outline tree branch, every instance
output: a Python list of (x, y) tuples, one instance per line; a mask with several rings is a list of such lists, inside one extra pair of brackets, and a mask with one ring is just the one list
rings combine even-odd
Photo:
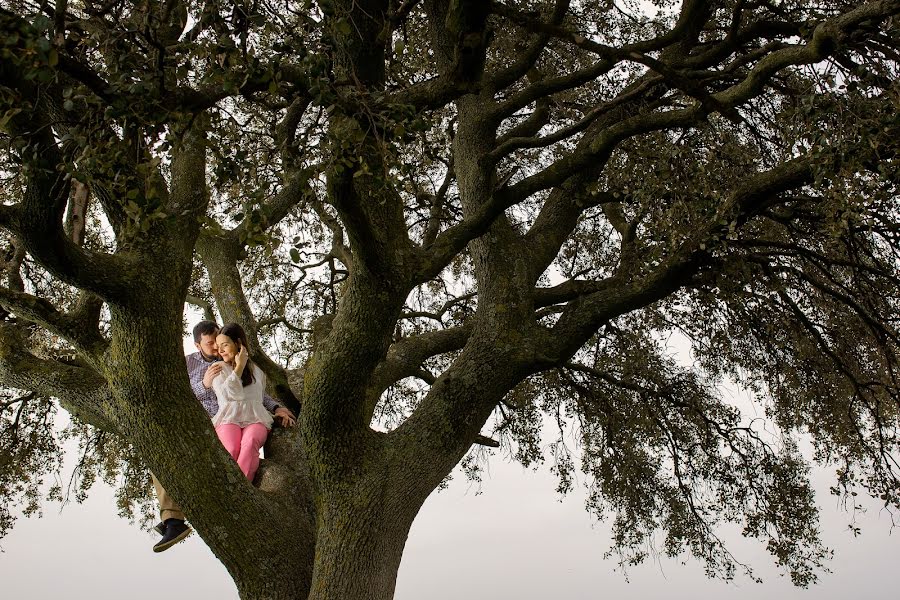
[(465, 344), (474, 329), (469, 324), (447, 329), (437, 330), (401, 339), (391, 345), (384, 360), (376, 367), (366, 394), (367, 415), (371, 418), (378, 400), (387, 388), (406, 377), (418, 376), (423, 362), (430, 357), (461, 349)]
[(567, 361), (602, 324), (616, 317), (648, 305), (667, 296), (685, 284), (704, 263), (708, 255), (725, 236), (731, 223), (740, 225), (772, 204), (780, 193), (810, 183), (813, 177), (813, 159), (806, 156), (785, 162), (769, 171), (751, 176), (722, 204), (706, 225), (687, 238), (677, 249), (658, 266), (649, 270), (644, 277), (638, 275), (640, 266), (636, 265), (630, 272), (619, 271), (595, 292), (571, 301), (549, 333), (550, 338), (542, 343), (544, 358), (555, 366)]
[(407, 312), (400, 315), (400, 319), (424, 318), (428, 318), (442, 323), (444, 315), (455, 305), (473, 298), (478, 294), (474, 292), (460, 296), (452, 298), (448, 300), (435, 312), (419, 311)]
[(208, 301), (200, 297), (188, 294), (185, 299), (186, 302), (202, 309), (205, 320), (216, 322), (216, 318), (212, 304)]
[(425, 248), (426, 256), (421, 270), (417, 275), (417, 281), (425, 281), (437, 275), (468, 242), (483, 234), (505, 210), (544, 189), (560, 184), (576, 172), (589, 166), (595, 170), (602, 167), (618, 143), (632, 136), (656, 130), (690, 125), (701, 119), (704, 113), (698, 108), (639, 115), (625, 120), (605, 130), (594, 139), (583, 152), (569, 155), (560, 159), (537, 174), (527, 177), (513, 185), (495, 191), (491, 197), (464, 220), (441, 233), (431, 245)]
[(128, 278), (140, 264), (135, 258), (89, 251), (73, 243), (65, 233), (62, 225), (71, 185), (67, 175), (58, 168), (65, 161), (54, 139), (50, 121), (47, 117), (46, 98), (33, 82), (23, 80), (14, 66), (3, 60), (0, 64), (0, 77), (13, 82), (20, 91), (34, 103), (33, 109), (19, 112), (9, 120), (7, 127), (11, 134), (29, 140), (31, 146), (27, 155), (22, 157), (26, 185), (22, 201), (13, 207), (5, 207), (0, 213), (0, 225), (21, 241), (29, 254), (57, 278), (76, 287), (90, 290), (105, 298), (123, 299), (133, 292), (135, 278)]
[[(552, 36), (548, 32), (541, 31), (536, 36), (513, 64), (497, 72), (489, 74), (485, 77), (487, 84), (491, 89), (498, 90), (504, 89), (528, 73), (532, 69), (546, 47)], [(556, 0), (548, 21), (549, 25), (558, 26), (563, 20), (571, 2), (567, 0)], [(539, 20), (537, 16), (531, 20)]]
[[(309, 183), (310, 173), (305, 170), (301, 169), (295, 171), (272, 199), (260, 207), (265, 218), (265, 226), (269, 228), (274, 226), (286, 217), (291, 211), (305, 200), (312, 199), (314, 195)], [(244, 239), (250, 221), (245, 219), (229, 233), (239, 239)]]
[(230, 234), (216, 235), (205, 230), (198, 239), (196, 248), (209, 274), (211, 286), (220, 314), (224, 322), (235, 322), (241, 324), (247, 335), (250, 345), (251, 358), (264, 372), (274, 387), (280, 400), (296, 414), (300, 413), (300, 403), (289, 384), (287, 372), (264, 352), (257, 336), (258, 324), (244, 292), (241, 276), (238, 266), (243, 249), (236, 237)]
[(609, 101), (598, 105), (590, 110), (578, 121), (547, 135), (539, 137), (532, 137), (520, 136), (517, 131), (498, 141), (498, 146), (488, 154), (488, 161), (496, 163), (517, 149), (545, 147), (569, 138), (585, 130), (599, 118), (620, 107), (625, 104), (637, 99), (648, 90), (662, 81), (661, 77), (645, 77), (643, 81)]
[(107, 343), (96, 328), (85, 327), (85, 323), (82, 314), (68, 314), (60, 311), (46, 299), (0, 287), (0, 305), (6, 310), (25, 320), (38, 325), (70, 342), (81, 352), (91, 356), (98, 356), (106, 347)]
[(106, 380), (97, 372), (89, 368), (36, 357), (26, 350), (26, 341), (22, 333), (11, 324), (0, 324), (0, 379), (8, 386), (34, 392), (39, 395), (58, 398), (64, 408), (83, 421), (110, 433), (119, 434), (115, 414), (111, 411), (112, 400)]

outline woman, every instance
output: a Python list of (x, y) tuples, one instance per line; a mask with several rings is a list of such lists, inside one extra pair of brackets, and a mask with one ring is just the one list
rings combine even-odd
[(246, 335), (241, 326), (230, 322), (221, 328), (216, 339), (219, 355), (225, 364), (212, 383), (220, 408), (212, 419), (217, 435), (227, 450), (237, 462), (241, 470), (250, 481), (254, 479), (259, 463), (259, 451), (265, 442), (274, 419), (263, 405), (263, 393), (265, 386), (265, 377), (262, 371), (249, 360)]

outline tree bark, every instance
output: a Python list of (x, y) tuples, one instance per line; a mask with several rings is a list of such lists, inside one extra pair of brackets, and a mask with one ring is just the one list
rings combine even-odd
[(89, 203), (89, 189), (87, 185), (76, 180), (72, 180), (72, 190), (67, 209), (65, 220), (66, 226), (66, 231), (73, 243), (79, 246), (83, 246), (86, 227), (87, 210)]
[(336, 498), (325, 508), (319, 524), (316, 547), (316, 557), (309, 600), (389, 600), (393, 598), (397, 574), (413, 516), (392, 513), (385, 505), (385, 487), (383, 481), (370, 481), (368, 485), (355, 486), (351, 494), (343, 499)]

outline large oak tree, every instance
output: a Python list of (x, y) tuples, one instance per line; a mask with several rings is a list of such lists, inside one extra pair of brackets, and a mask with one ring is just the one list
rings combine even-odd
[[(485, 1), (481, 0), (55, 0), (2, 0), (0, 51), (0, 222), (5, 250), (0, 298), (0, 381), (4, 386), (0, 487), (5, 503), (39, 504), (40, 474), (60, 461), (52, 419), (57, 404), (74, 416), (82, 443), (84, 488), (98, 475), (124, 473), (123, 508), (142, 494), (148, 467), (181, 503), (194, 527), (232, 575), (242, 598), (390, 599), (407, 534), (420, 506), (472, 449), (500, 443), (524, 463), (541, 459), (544, 415), (578, 429), (583, 460), (576, 466), (563, 443), (553, 445), (562, 490), (578, 466), (590, 477), (589, 509), (614, 516), (614, 542), (624, 561), (641, 561), (649, 539), (661, 534), (664, 553), (692, 552), (713, 575), (731, 576), (738, 564), (715, 534), (718, 522), (735, 522), (762, 541), (798, 584), (808, 584), (826, 554), (817, 537), (815, 506), (797, 440), (811, 439), (817, 461), (837, 466), (836, 493), (864, 491), (898, 507), (898, 288), (900, 245), (898, 195), (900, 0)], [(276, 431), (256, 486), (249, 484), (223, 449), (189, 387), (182, 356), (184, 302), (244, 325), (276, 395), (300, 412), (298, 428)], [(719, 390), (729, 379), (746, 385), (765, 411), (766, 427), (747, 421)], [(695, 364), (688, 368), (667, 353), (665, 340), (676, 334), (690, 342)], [(0, 527), (8, 529), (13, 516), (3, 508)]]

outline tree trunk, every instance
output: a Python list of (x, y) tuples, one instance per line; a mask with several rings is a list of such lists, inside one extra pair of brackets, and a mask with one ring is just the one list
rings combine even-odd
[(308, 496), (312, 490), (295, 490), (293, 497), (252, 487), (222, 447), (205, 413), (190, 390), (181, 349), (181, 301), (186, 283), (158, 274), (143, 297), (126, 306), (110, 304), (112, 336), (104, 367), (123, 435), (142, 455), (153, 472), (180, 505), (196, 530), (231, 574), (243, 598), (305, 598), (309, 589), (315, 540)]
[(397, 574), (410, 527), (414, 516), (399, 514), (384, 509), (384, 485), (376, 481), (376, 485), (359, 488), (355, 491), (357, 495), (327, 508), (319, 526), (314, 569), (309, 600), (389, 600), (393, 598)]
[(306, 600), (309, 595), (309, 581), (298, 579), (295, 573), (286, 572), (277, 565), (284, 564), (273, 550), (272, 565), (269, 575), (263, 578), (251, 577), (246, 577), (241, 574), (231, 574), (235, 583), (241, 600)]

